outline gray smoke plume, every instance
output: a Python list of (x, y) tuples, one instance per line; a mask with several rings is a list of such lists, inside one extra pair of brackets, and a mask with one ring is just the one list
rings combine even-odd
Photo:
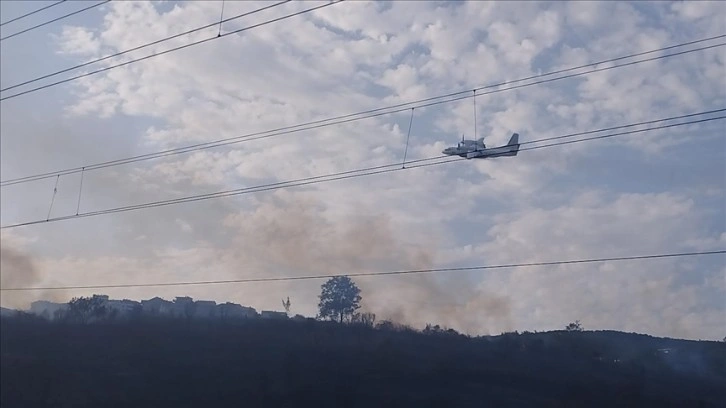
[[(33, 262), (32, 258), (13, 248), (8, 247), (5, 242), (0, 245), (0, 288), (32, 286), (40, 280), (40, 275)], [(2, 305), (5, 307), (26, 309), (31, 301), (27, 292), (17, 291), (2, 291)]]
[[(241, 233), (235, 247), (241, 262), (257, 265), (258, 272), (267, 276), (335, 274), (352, 274), (364, 272), (431, 269), (435, 266), (437, 242), (436, 237), (413, 237), (412, 242), (403, 239), (404, 231), (398, 232), (395, 224), (388, 215), (362, 208), (347, 217), (338, 217), (335, 224), (330, 223), (322, 213), (325, 207), (313, 200), (279, 194), (263, 202), (252, 213), (231, 217), (228, 221), (237, 227)], [(375, 312), (378, 320), (387, 319), (422, 329), (426, 323), (438, 324), (471, 333), (489, 332), (491, 324), (501, 328), (511, 326), (511, 309), (508, 297), (484, 293), (468, 283), (466, 275), (453, 275), (443, 278), (434, 274), (415, 274), (353, 278), (362, 290), (363, 310)], [(305, 297), (314, 297), (315, 287), (309, 286)]]
[[(9, 239), (1, 239), (0, 244), (0, 288), (26, 287), (41, 286), (45, 283), (46, 274), (38, 268), (37, 262), (34, 256), (20, 249)], [(0, 296), (0, 302), (3, 307), (27, 310), (33, 301), (44, 300), (55, 302), (67, 302), (66, 291), (33, 290), (31, 291), (1, 291)]]
[[(479, 290), (473, 285), (466, 285), (467, 278), (463, 276), (452, 276), (445, 279), (432, 275), (420, 275), (389, 278), (385, 278), (387, 282), (382, 282), (370, 280), (362, 281), (360, 285), (364, 290), (373, 294), (373, 303), (380, 318), (409, 325), (415, 328), (422, 328), (428, 323), (455, 329), (468, 334), (488, 334), (497, 330), (504, 331), (511, 330), (512, 325), (510, 299), (504, 296)], [(462, 279), (461, 283), (456, 281)]]

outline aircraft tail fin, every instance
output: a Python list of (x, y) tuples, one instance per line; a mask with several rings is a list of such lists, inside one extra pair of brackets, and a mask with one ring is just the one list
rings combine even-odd
[(513, 133), (507, 145), (506, 144), (506, 148), (508, 148), (508, 152), (505, 154), (508, 156), (517, 156), (520, 147), (519, 140), (519, 134), (517, 133)]

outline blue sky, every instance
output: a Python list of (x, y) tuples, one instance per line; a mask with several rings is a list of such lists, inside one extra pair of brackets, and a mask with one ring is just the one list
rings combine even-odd
[[(464, 162), (202, 202), (2, 230), (2, 247), (32, 258), (38, 272), (24, 285), (61, 285), (219, 279), (528, 262), (720, 249), (726, 248), (726, 143), (723, 120), (524, 152), (515, 158)], [(250, 133), (415, 100), (725, 33), (726, 6), (718, 2), (465, 2), (444, 6), (431, 2), (395, 2), (384, 6), (352, 0), (308, 14), (1, 102), (1, 164), (2, 180)], [(366, 308), (382, 318), (395, 318), (420, 328), (431, 321), (472, 333), (557, 329), (578, 318), (586, 328), (624, 330), (676, 337), (721, 339), (726, 331), (726, 272), (723, 255), (698, 258), (501, 270), (441, 276), (426, 275), (359, 279)], [(81, 211), (91, 211), (397, 162), (402, 159), (409, 117), (404, 113), (90, 172), (84, 175)], [(514, 131), (525, 141), (720, 108), (726, 105), (725, 54), (722, 47), (677, 57), (477, 97), (477, 130), (489, 146), (504, 143)], [(2, 42), (2, 87), (216, 21), (222, 2), (112, 2), (107, 5)], [(110, 297), (136, 298), (185, 296), (246, 304), (261, 309), (279, 309), (280, 298), (291, 296), (293, 312), (314, 316), (321, 280), (266, 284), (107, 290)], [(462, 136), (474, 134), (472, 99), (416, 110), (407, 158), (433, 157)], [(2, 187), (2, 225), (46, 217), (55, 179)], [(75, 213), (80, 179), (77, 174), (61, 178), (52, 213), (57, 216)], [(296, 2), (225, 24), (223, 33), (305, 8), (319, 2)], [(91, 291), (3, 294), (3, 306), (24, 307), (39, 296), (63, 301)], [(70, 2), (3, 28), (3, 35), (80, 7)], [(3, 21), (39, 6), (42, 2), (1, 2)], [(253, 2), (226, 2), (225, 17), (260, 7)], [(15, 284), (19, 272), (4, 260), (3, 285)], [(92, 66), (103, 67), (152, 52), (148, 49)], [(216, 34), (216, 28), (174, 42), (174, 46)]]

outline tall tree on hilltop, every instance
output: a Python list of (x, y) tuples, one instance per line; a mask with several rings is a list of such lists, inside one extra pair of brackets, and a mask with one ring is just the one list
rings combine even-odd
[(360, 305), (361, 298), (360, 294), (360, 290), (350, 278), (346, 276), (338, 276), (330, 279), (321, 286), (321, 292), (319, 306), (319, 317), (324, 319), (337, 320), (341, 323), (345, 320), (350, 320)]

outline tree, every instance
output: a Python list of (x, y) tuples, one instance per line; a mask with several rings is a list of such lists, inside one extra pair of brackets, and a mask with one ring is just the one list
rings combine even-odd
[(449, 335), (459, 335), (460, 333), (453, 329), (449, 328), (445, 328), (438, 325), (432, 325), (427, 323), (422, 333), (426, 334)]
[(360, 318), (360, 322), (364, 325), (368, 327), (373, 327), (375, 322), (376, 316), (374, 313), (365, 313), (361, 314)]
[(363, 313), (354, 313), (351, 318), (351, 321), (356, 324), (358, 324), (369, 327), (373, 327), (375, 322), (376, 317), (374, 313), (365, 312)]
[(350, 320), (357, 309), (360, 308), (360, 290), (350, 278), (346, 276), (338, 276), (330, 279), (321, 286), (321, 292), (319, 306), (319, 318), (327, 318), (331, 320), (338, 320), (341, 324), (345, 319)]
[(190, 297), (176, 297), (173, 301), (175, 305), (179, 305), (179, 309), (182, 311), (183, 317), (185, 317), (187, 321), (191, 320), (194, 316), (196, 312), (197, 306), (196, 302)]
[(68, 303), (69, 307), (66, 315), (70, 320), (84, 324), (89, 322), (93, 319), (99, 320), (105, 317), (108, 313), (105, 303), (104, 298), (99, 296), (94, 295), (93, 297), (82, 297), (74, 298)]
[(577, 320), (573, 323), (571, 323), (567, 325), (565, 329), (568, 331), (583, 331), (583, 329), (581, 325), (579, 320)]

